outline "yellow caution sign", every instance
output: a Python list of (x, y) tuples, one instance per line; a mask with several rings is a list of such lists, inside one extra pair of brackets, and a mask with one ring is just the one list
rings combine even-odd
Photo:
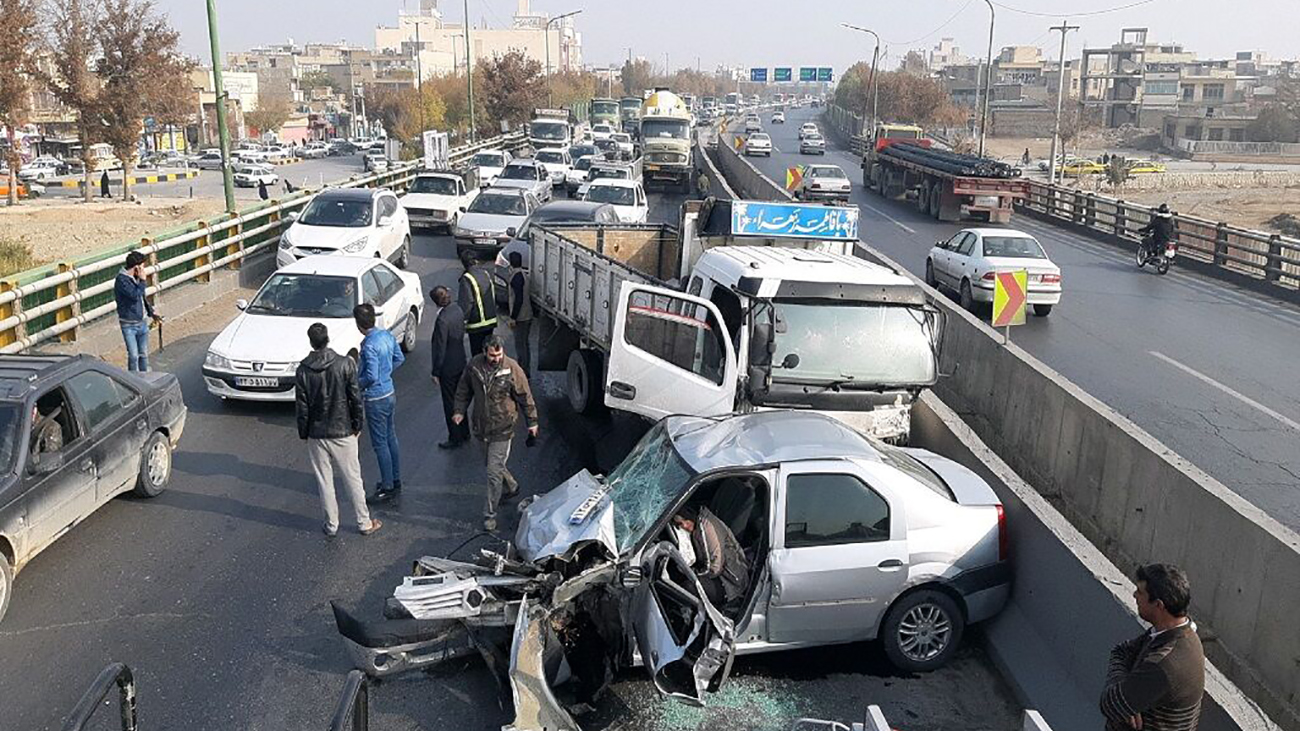
[(792, 191), (800, 185), (802, 181), (805, 168), (804, 166), (797, 166), (786, 169), (786, 182), (785, 187), (787, 191)]
[(744, 146), (745, 142), (745, 138), (738, 135), (734, 137), (734, 147), (738, 152)]
[(992, 322), (993, 327), (1005, 327), (1024, 324), (1026, 320), (1027, 282), (1027, 272), (1023, 270), (996, 272)]

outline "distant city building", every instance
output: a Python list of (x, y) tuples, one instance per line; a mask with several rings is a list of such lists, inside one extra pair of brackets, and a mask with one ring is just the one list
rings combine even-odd
[(938, 44), (929, 52), (928, 64), (931, 71), (941, 71), (951, 65), (961, 65), (967, 63), (967, 58), (961, 54), (959, 49), (954, 43), (954, 38), (942, 38)]

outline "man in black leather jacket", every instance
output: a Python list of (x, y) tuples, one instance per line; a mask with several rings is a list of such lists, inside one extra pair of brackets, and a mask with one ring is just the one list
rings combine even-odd
[(1149, 234), (1149, 239), (1144, 238), (1144, 242), (1149, 241), (1147, 252), (1149, 256), (1161, 254), (1164, 250), (1165, 244), (1174, 239), (1175, 229), (1172, 214), (1167, 204), (1161, 204), (1151, 216), (1148, 224), (1138, 231), (1145, 236)]
[(339, 519), (334, 487), (334, 471), (338, 469), (346, 493), (354, 508), (359, 531), (364, 535), (374, 534), (383, 524), (378, 520), (372, 520), (367, 509), (358, 452), (358, 437), (364, 421), (356, 364), (351, 358), (340, 356), (330, 348), (327, 327), (321, 323), (314, 323), (307, 329), (312, 351), (298, 366), (295, 376), (296, 411), (298, 436), (307, 441), (310, 460), (315, 474), (326, 518), (321, 530), (330, 538), (337, 534)]

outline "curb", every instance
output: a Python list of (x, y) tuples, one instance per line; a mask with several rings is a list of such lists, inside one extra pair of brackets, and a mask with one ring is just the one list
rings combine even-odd
[[(138, 176), (131, 177), (131, 185), (163, 183), (195, 178), (199, 176), (200, 170), (196, 169), (189, 169), (180, 172)], [(47, 188), (81, 188), (84, 184), (84, 179), (68, 180), (43, 182), (39, 183)], [(119, 177), (115, 179), (110, 176), (110, 184), (121, 185), (123, 180)], [(97, 186), (99, 181), (92, 181), (92, 186)], [(0, 188), (0, 191), (6, 191), (8, 188)]]

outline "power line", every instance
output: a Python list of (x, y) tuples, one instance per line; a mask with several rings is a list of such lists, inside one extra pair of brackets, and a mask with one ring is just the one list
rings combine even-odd
[(997, 7), (1012, 12), (1038, 17), (1053, 18), (1060, 18), (1101, 15), (1133, 8), (1156, 2), (1158, 0), (1136, 0), (1138, 1), (1101, 10), (1064, 13), (1048, 13), (1036, 11), (1025, 10), (1009, 6), (999, 2), (992, 2)]
[(929, 38), (942, 30), (950, 24), (969, 7), (973, 0), (968, 0), (965, 4), (939, 26), (925, 35), (912, 40), (899, 42), (889, 41), (898, 45), (909, 45)]

